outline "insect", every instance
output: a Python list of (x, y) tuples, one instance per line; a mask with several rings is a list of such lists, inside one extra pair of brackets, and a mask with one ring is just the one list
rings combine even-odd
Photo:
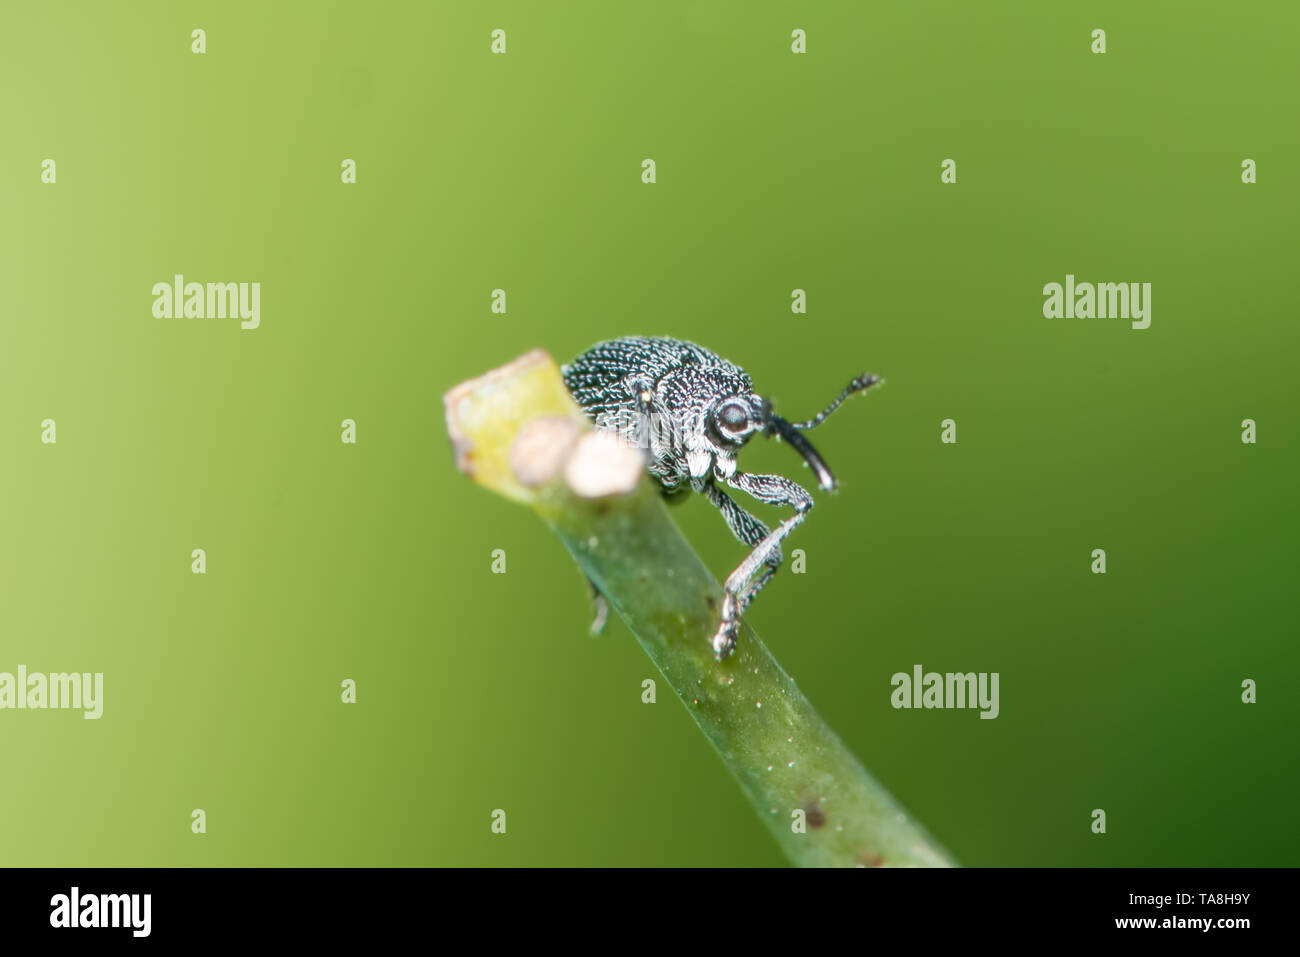
[[(720, 512), (734, 536), (753, 550), (726, 580), (721, 620), (710, 644), (719, 661), (733, 653), (741, 615), (777, 572), (782, 561), (781, 543), (806, 517), (814, 503), (810, 492), (781, 475), (740, 472), (736, 456), (754, 435), (772, 436), (792, 446), (812, 469), (822, 490), (831, 491), (838, 485), (828, 466), (802, 432), (820, 425), (846, 398), (881, 381), (877, 376), (865, 374), (854, 379), (820, 414), (804, 422), (790, 422), (774, 412), (769, 401), (754, 392), (750, 376), (741, 367), (694, 343), (663, 337), (627, 337), (599, 343), (560, 369), (567, 388), (594, 423), (647, 450), (648, 470), (669, 501), (680, 501), (692, 491), (704, 495)], [(726, 489), (744, 492), (762, 503), (793, 508), (795, 512), (772, 530), (736, 503)], [(603, 625), (607, 609), (602, 595), (592, 582), (596, 605), (595, 632)]]

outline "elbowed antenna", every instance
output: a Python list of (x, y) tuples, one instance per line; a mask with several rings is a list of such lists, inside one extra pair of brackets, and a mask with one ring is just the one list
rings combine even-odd
[(814, 428), (827, 418), (834, 411), (849, 397), (856, 392), (862, 391), (881, 382), (880, 377), (873, 374), (864, 374), (851, 381), (841, 394), (828, 405), (823, 411), (813, 418), (801, 423), (787, 423), (792, 429), (805, 430)]
[(799, 431), (812, 429), (823, 421), (843, 402), (854, 393), (864, 390), (880, 382), (880, 378), (873, 374), (865, 374), (854, 379), (832, 403), (814, 418), (801, 423), (792, 423), (774, 413), (769, 413), (768, 434), (775, 434), (798, 451), (817, 476), (819, 487), (825, 491), (833, 491), (837, 486), (837, 481), (825, 462), (812, 444)]

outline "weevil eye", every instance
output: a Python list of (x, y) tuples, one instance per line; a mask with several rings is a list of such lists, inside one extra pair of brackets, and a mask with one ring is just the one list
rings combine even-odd
[(749, 432), (751, 424), (749, 406), (737, 401), (732, 401), (722, 405), (718, 412), (718, 421), (721, 429), (726, 433), (737, 436)]

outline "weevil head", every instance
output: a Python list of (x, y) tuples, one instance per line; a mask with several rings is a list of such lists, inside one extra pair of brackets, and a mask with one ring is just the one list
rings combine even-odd
[(769, 401), (751, 392), (741, 392), (720, 398), (711, 404), (705, 413), (704, 420), (715, 467), (725, 478), (736, 471), (736, 456), (750, 438), (759, 434), (780, 439), (797, 451), (813, 471), (821, 488), (829, 492), (837, 487), (837, 481), (822, 457), (809, 440), (788, 421), (774, 412)]
[(712, 472), (717, 478), (725, 480), (737, 472), (737, 456), (748, 440), (765, 429), (766, 404), (758, 397), (743, 388), (738, 388), (714, 389), (716, 394), (688, 407), (683, 413), (680, 433), (689, 473), (696, 478), (703, 478)]
[(819, 485), (823, 490), (834, 490), (837, 484), (833, 474), (811, 442), (786, 420), (774, 412), (769, 401), (751, 392), (742, 392), (720, 398), (711, 405), (705, 415), (706, 430), (713, 444), (717, 445), (716, 467), (727, 477), (736, 471), (735, 456), (752, 437), (759, 434), (778, 437), (797, 451), (816, 474)]
[(738, 368), (718, 360), (713, 365), (705, 367), (698, 363), (688, 363), (661, 378), (656, 385), (655, 405), (666, 414), (661, 420), (666, 427), (652, 430), (658, 441), (652, 440), (652, 460), (658, 460), (664, 472), (686, 473), (695, 481), (711, 476), (724, 480), (737, 473), (737, 455), (750, 438), (765, 428), (767, 407), (763, 400), (754, 394), (748, 377)]

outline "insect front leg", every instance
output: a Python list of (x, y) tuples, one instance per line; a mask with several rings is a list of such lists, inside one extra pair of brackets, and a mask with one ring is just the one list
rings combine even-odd
[[(739, 473), (727, 479), (728, 484), (767, 504), (792, 506), (796, 512), (760, 539), (746, 559), (731, 574), (726, 581), (721, 621), (711, 643), (715, 654), (721, 661), (734, 651), (740, 617), (760, 590), (770, 581), (781, 561), (781, 542), (803, 521), (813, 506), (813, 499), (805, 489), (783, 476)], [(735, 505), (736, 510), (761, 528), (762, 524)]]
[[(720, 511), (729, 528), (738, 540), (752, 548), (759, 545), (770, 533), (766, 525), (760, 520), (740, 507), (736, 502), (711, 482), (704, 490), (706, 496)], [(769, 582), (779, 568), (783, 558), (779, 544), (767, 557), (759, 576), (738, 599), (741, 615), (755, 595)]]

